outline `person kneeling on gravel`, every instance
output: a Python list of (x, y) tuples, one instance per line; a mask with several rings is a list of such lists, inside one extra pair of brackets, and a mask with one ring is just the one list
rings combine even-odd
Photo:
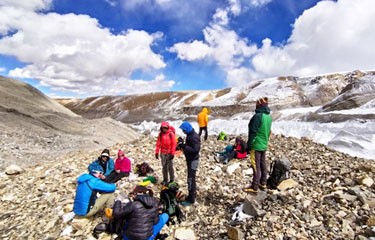
[(90, 217), (96, 214), (100, 210), (106, 207), (112, 207), (114, 200), (114, 192), (116, 188), (115, 184), (103, 182), (100, 178), (100, 174), (96, 173), (90, 174), (85, 173), (78, 177), (77, 182), (78, 183), (75, 197), (73, 210), (76, 215), (84, 217)]

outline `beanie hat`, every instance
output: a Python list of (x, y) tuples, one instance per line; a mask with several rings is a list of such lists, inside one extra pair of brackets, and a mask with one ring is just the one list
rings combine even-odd
[(104, 149), (101, 154), (101, 156), (104, 156), (109, 157), (110, 155), (110, 153), (108, 149)]
[(265, 97), (258, 99), (256, 102), (256, 108), (258, 108), (268, 106), (268, 98), (266, 97)]

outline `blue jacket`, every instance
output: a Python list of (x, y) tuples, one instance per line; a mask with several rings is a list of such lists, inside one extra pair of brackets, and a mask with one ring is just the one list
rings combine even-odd
[(112, 158), (109, 158), (106, 163), (106, 169), (105, 173), (104, 170), (102, 166), (101, 166), (99, 162), (101, 160), (97, 159), (91, 163), (88, 167), (88, 170), (90, 174), (92, 174), (96, 171), (102, 172), (105, 177), (108, 177), (110, 173), (114, 170), (114, 162)]
[(98, 191), (106, 193), (110, 193), (114, 192), (116, 188), (115, 184), (106, 183), (99, 179), (89, 174), (85, 173), (78, 177), (77, 181), (78, 185), (77, 186), (73, 209), (74, 213), (80, 216), (85, 216), (89, 211), (91, 207), (95, 204), (96, 198), (96, 192)]

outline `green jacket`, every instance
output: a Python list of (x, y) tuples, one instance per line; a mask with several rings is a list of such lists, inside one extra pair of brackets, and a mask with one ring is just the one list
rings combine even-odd
[(270, 115), (270, 110), (268, 107), (264, 106), (257, 109), (255, 111), (256, 114), (252, 117), (248, 125), (248, 140), (247, 145), (249, 150), (253, 149), (257, 151), (263, 151), (267, 150), (268, 146), (269, 137), (271, 132), (272, 119)]

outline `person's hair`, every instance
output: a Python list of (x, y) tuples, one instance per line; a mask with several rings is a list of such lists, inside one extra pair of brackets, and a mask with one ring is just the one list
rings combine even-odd
[(153, 191), (150, 189), (144, 186), (141, 186), (137, 185), (131, 193), (132, 194), (135, 196), (139, 194), (147, 194), (151, 196), (152, 197), (153, 195)]

